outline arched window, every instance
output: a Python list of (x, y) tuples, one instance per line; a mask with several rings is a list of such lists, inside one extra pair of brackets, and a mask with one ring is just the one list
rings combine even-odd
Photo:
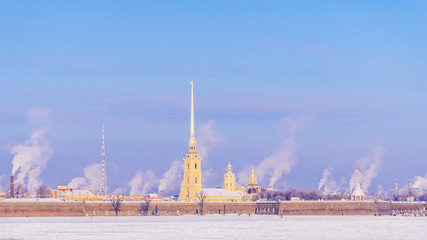
[(189, 164), (187, 164), (187, 169), (189, 169)]
[(197, 177), (195, 177), (195, 183), (197, 183)]
[(197, 169), (197, 163), (195, 163), (195, 169)]

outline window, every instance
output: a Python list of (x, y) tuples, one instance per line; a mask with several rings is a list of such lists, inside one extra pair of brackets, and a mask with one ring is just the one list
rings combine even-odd
[(197, 183), (197, 177), (195, 177), (195, 183)]
[(195, 158), (197, 158), (197, 155), (195, 155)]
[(189, 183), (189, 178), (187, 178), (187, 182)]
[(195, 165), (195, 169), (197, 169), (197, 162)]
[(187, 169), (189, 169), (189, 164), (187, 164)]

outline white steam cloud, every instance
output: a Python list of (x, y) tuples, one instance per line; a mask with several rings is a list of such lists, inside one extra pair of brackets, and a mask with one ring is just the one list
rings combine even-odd
[(295, 148), (295, 144), (293, 139), (289, 138), (282, 141), (275, 153), (270, 156), (266, 158), (256, 167), (256, 172), (257, 176), (261, 181), (266, 175), (270, 175), (269, 187), (274, 187), (277, 181), (281, 178), (283, 174), (287, 174), (291, 172), (292, 168), (296, 161)]
[(85, 178), (83, 177), (76, 177), (78, 178), (73, 178), (70, 182), (69, 184), (68, 182), (67, 188), (72, 189), (76, 189), (82, 186), (86, 185), (87, 182)]
[(330, 193), (338, 190), (338, 187), (337, 182), (331, 179), (330, 178), (331, 173), (332, 175), (333, 169), (332, 168), (326, 169), (323, 172), (322, 178), (320, 180), (318, 186), (318, 188), (320, 191), (323, 186), (323, 192), (324, 194), (328, 194)]
[(182, 177), (183, 167), (184, 169), (183, 163), (182, 161), (176, 160), (172, 162), (171, 163), (169, 169), (165, 172), (159, 182), (159, 192), (167, 192), (175, 190), (180, 186), (180, 181)]
[(421, 189), (419, 190), (423, 190), (427, 189), (427, 175), (426, 173), (424, 177), (420, 176), (418, 176), (414, 177), (414, 180), (413, 187), (417, 187)]
[(92, 163), (84, 168), (83, 170), (84, 174), (84, 177), (79, 177), (72, 179), (68, 185), (66, 186), (69, 188), (85, 188), (90, 187), (91, 189), (92, 190), (97, 192), (101, 191), (102, 185), (102, 184), (101, 163)]
[(152, 188), (158, 184), (158, 180), (154, 172), (150, 170), (143, 172), (139, 169), (135, 174), (133, 178), (129, 181), (130, 191), (130, 195), (136, 195), (147, 194)]
[[(31, 134), (30, 138), (23, 144), (16, 145), (11, 148), (10, 153), (15, 156), (12, 161), (12, 175), (17, 174), (15, 181), (24, 184), (27, 182), (27, 187), (30, 192), (35, 193), (36, 189), (41, 183), (40, 175), (45, 167), (47, 162), (51, 157), (53, 153), (53, 150), (49, 142), (44, 137), (46, 129), (42, 128), (37, 130)], [(49, 110), (37, 108), (29, 109), (28, 115), (29, 119), (32, 124), (46, 124), (50, 122), (50, 114)]]
[(217, 145), (226, 141), (223, 137), (222, 137), (214, 130), (215, 122), (215, 121), (211, 119), (200, 126), (197, 133), (197, 144), (198, 142), (197, 150), (200, 155), (203, 159), (208, 157), (208, 153)]
[(24, 144), (14, 145), (10, 151), (10, 153), (15, 156), (12, 161), (12, 174), (14, 177), (17, 173), (16, 182), (23, 183), (24, 185), (27, 179), (27, 187), (30, 192), (34, 193), (39, 185), (41, 184), (40, 175), (42, 171), (45, 167), (47, 162), (51, 157), (53, 153), (53, 150), (50, 145), (48, 141), (44, 138), (45, 130), (38, 130), (31, 135), (30, 139), (26, 140)]
[(5, 176), (6, 175), (0, 175), (0, 191), (4, 190), (3, 189), (2, 186), (2, 182)]
[[(380, 145), (374, 148), (372, 152), (368, 153), (364, 158), (359, 159), (360, 167), (359, 178), (363, 191), (367, 192), (370, 185), (372, 181), (378, 174), (379, 169), (381, 164), (381, 160), (384, 155), (386, 151), (384, 147)], [(357, 168), (353, 173), (350, 182), (350, 192), (356, 184), (357, 180)]]
[[(287, 126), (286, 130), (287, 130), (290, 137), (282, 141), (279, 145), (275, 153), (263, 159), (263, 161), (255, 168), (255, 172), (258, 181), (262, 181), (266, 176), (270, 176), (268, 187), (273, 187), (282, 176), (284, 174), (290, 173), (293, 167), (296, 162), (295, 146), (295, 142), (293, 138), (294, 133), (298, 126), (297, 122), (289, 118), (285, 118), (281, 120), (281, 125), (280, 129), (284, 128), (283, 126)], [(239, 183), (244, 184), (245, 180), (249, 181), (248, 180), (250, 172), (250, 169), (247, 165), (242, 171), (238, 173), (239, 180), (238, 178)]]

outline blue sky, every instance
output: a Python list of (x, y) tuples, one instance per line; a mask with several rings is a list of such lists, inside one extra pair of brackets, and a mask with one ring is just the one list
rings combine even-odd
[[(269, 1), (217, 1), (208, 3), (196, 1), (158, 1), (154, 2), (128, 1), (119, 4), (112, 1), (35, 2), (31, 1), (0, 2), (0, 103), (0, 175), (9, 176), (12, 166), (11, 146), (23, 143), (38, 128), (46, 128), (46, 138), (54, 151), (39, 178), (48, 185), (66, 184), (73, 178), (82, 176), (83, 167), (100, 160), (101, 125), (105, 123), (109, 186), (113, 189), (126, 186), (137, 170), (153, 170), (160, 179), (173, 160), (180, 160), (185, 155), (189, 136), (189, 80), (195, 80), (196, 129), (210, 120), (214, 120), (213, 129), (220, 140), (211, 146), (206, 162), (212, 174), (205, 185), (212, 187), (220, 185), (229, 158), (237, 174), (252, 164), (257, 165), (276, 151), (281, 141), (290, 137), (294, 140), (296, 160), (289, 174), (284, 174), (276, 187), (316, 188), (324, 169), (333, 168), (331, 178), (338, 182), (343, 177), (348, 182), (358, 160), (378, 146), (385, 147), (385, 155), (369, 189), (375, 192), (379, 183), (391, 189), (396, 178), (402, 186), (414, 177), (427, 174), (427, 120), (427, 71), (425, 67), (427, 52), (426, 15), (427, 5), (422, 1), (359, 1), (355, 3), (336, 1)], [(28, 113), (33, 107), (50, 111), (50, 122), (43, 127), (28, 121)], [(283, 119), (291, 119), (299, 125), (293, 135), (283, 127)], [(268, 179), (263, 179), (263, 185), (268, 185)]]

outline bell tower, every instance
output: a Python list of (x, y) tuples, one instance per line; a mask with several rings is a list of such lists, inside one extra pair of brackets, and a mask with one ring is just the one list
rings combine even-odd
[(202, 159), (199, 155), (196, 148), (196, 144), (194, 122), (194, 110), (193, 81), (191, 81), (191, 114), (190, 133), (189, 148), (187, 153), (184, 159), (184, 176), (183, 180), (181, 184), (181, 191), (179, 196), (179, 200), (184, 201), (198, 201), (197, 192), (200, 192), (202, 187), (201, 180), (201, 161)]

